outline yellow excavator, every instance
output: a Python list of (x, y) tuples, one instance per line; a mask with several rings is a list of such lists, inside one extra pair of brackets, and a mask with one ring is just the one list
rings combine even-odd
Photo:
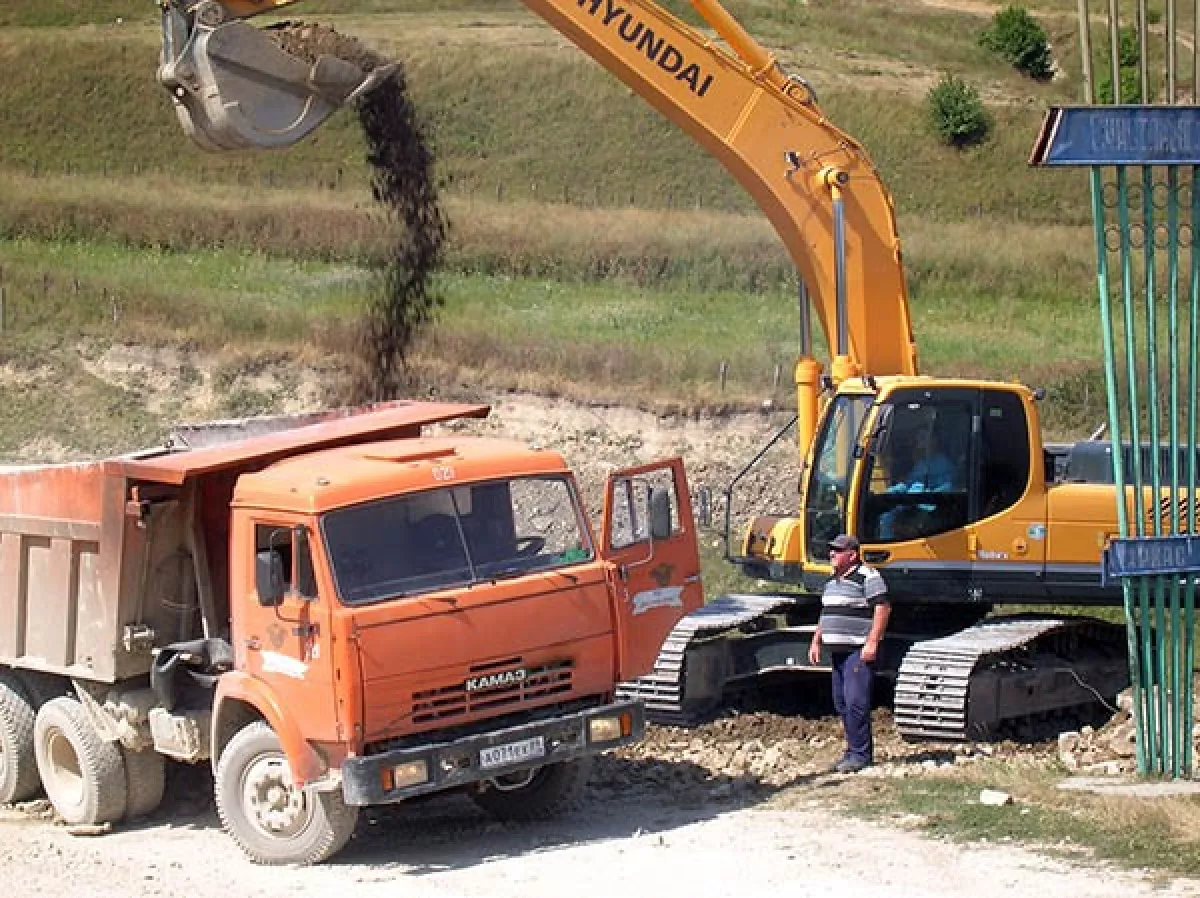
[[(682, 620), (664, 646), (655, 673), (626, 687), (644, 700), (651, 719), (684, 723), (712, 711), (731, 688), (769, 672), (805, 669), (832, 537), (842, 531), (858, 535), (867, 561), (883, 570), (895, 605), (879, 668), (894, 679), (895, 722), (912, 739), (987, 739), (1020, 724), (1109, 700), (1128, 683), (1125, 628), (1084, 617), (988, 617), (994, 605), (1120, 605), (1120, 587), (1102, 576), (1101, 551), (1118, 532), (1110, 444), (1099, 440), (1043, 445), (1034, 391), (1022, 385), (919, 376), (893, 201), (863, 147), (825, 118), (809, 83), (785, 69), (714, 0), (690, 0), (708, 29), (695, 29), (650, 0), (524, 0), (526, 5), (699, 142), (749, 191), (779, 234), (799, 272), (803, 345), (795, 370), (797, 413), (794, 426), (803, 463), (797, 511), (757, 516), (728, 556), (750, 575), (781, 585), (776, 595), (724, 595)], [(392, 72), (371, 53), (346, 52), (344, 45), (295, 54), (276, 28), (255, 28), (246, 19), (291, 5), (294, 0), (163, 0), (163, 53), (159, 73), (187, 133), (208, 150), (285, 147), (302, 139), (342, 105), (364, 96)], [(810, 320), (814, 314), (831, 350), (828, 373), (813, 355)], [(726, 543), (733, 545), (728, 509), (734, 504), (736, 480), (726, 496)], [(1141, 501), (1136, 506), (1164, 516), (1169, 502)]]

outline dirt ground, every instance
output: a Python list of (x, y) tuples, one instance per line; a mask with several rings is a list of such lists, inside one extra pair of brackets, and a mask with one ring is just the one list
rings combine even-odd
[(330, 863), (316, 868), (265, 868), (250, 864), (220, 829), (200, 768), (171, 777), (166, 805), (148, 821), (94, 837), (76, 836), (28, 811), (0, 807), (0, 865), (22, 894), (61, 898), (133, 898), (185, 894), (216, 894), (263, 898), (326, 895), (348, 890), (360, 898), (381, 895), (515, 897), (668, 893), (703, 898), (870, 894), (901, 898), (998, 898), (1011, 895), (1062, 894), (1106, 898), (1200, 895), (1200, 882), (1155, 880), (1138, 874), (1078, 865), (1009, 846), (968, 847), (923, 838), (900, 825), (882, 826), (832, 814), (826, 807), (848, 783), (845, 777), (795, 770), (789, 785), (773, 787), (757, 776), (726, 777), (679, 757), (698, 737), (659, 729), (638, 754), (600, 759), (583, 806), (555, 822), (522, 825), (494, 823), (460, 795), (365, 813), (350, 845)]

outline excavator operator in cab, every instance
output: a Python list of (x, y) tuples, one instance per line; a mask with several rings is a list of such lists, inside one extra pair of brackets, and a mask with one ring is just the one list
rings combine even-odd
[(954, 489), (960, 465), (955, 464), (941, 446), (932, 427), (918, 431), (913, 449), (913, 462), (906, 475), (888, 488), (888, 493), (939, 492)]

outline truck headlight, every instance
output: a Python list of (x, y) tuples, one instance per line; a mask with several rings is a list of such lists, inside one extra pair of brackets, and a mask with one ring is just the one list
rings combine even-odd
[(628, 714), (591, 718), (588, 722), (588, 734), (589, 742), (604, 742), (615, 741), (624, 736), (628, 736), (632, 731), (632, 720)]
[(408, 762), (383, 769), (381, 775), (384, 791), (390, 791), (427, 782), (429, 778), (427, 762), (422, 759)]

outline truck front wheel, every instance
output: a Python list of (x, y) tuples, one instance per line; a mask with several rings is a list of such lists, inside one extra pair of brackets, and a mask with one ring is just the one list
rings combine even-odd
[(248, 725), (232, 738), (221, 755), (216, 772), (215, 795), (217, 808), (225, 829), (253, 861), (264, 864), (314, 864), (325, 860), (342, 848), (351, 837), (357, 821), (358, 809), (345, 804), (340, 793), (307, 791), (294, 786), (289, 765), (277, 736), (266, 723), (260, 721)]
[(567, 810), (577, 802), (590, 775), (592, 763), (591, 756), (488, 780), (483, 790), (471, 795), (477, 805), (500, 821), (532, 822), (552, 817)]
[(34, 751), (34, 731), (35, 713), (33, 708), (19, 689), (15, 680), (0, 672), (0, 803), (24, 801), (35, 796), (41, 787)]
[(41, 779), (48, 797), (59, 815), (69, 824), (100, 824), (120, 821), (126, 810), (126, 774), (120, 745), (102, 740), (80, 702), (75, 698), (64, 696), (49, 700), (37, 713), (34, 728), (34, 750)]

